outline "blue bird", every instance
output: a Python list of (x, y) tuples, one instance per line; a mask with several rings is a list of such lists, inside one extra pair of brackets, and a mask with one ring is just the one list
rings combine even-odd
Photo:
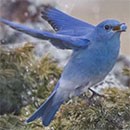
[(74, 96), (79, 96), (85, 92), (91, 87), (103, 80), (113, 67), (117, 59), (119, 53), (120, 45), (120, 36), (121, 32), (126, 31), (127, 27), (125, 23), (121, 23), (118, 21), (113, 19), (109, 19), (102, 22), (96, 26), (90, 24), (79, 20), (68, 15), (54, 8), (46, 6), (42, 13), (42, 18), (46, 20), (53, 28), (56, 32), (54, 33), (32, 29), (25, 26), (21, 25), (15, 23), (2, 18), (0, 18), (0, 22), (8, 25), (12, 28), (37, 38), (45, 40), (49, 40), (55, 47), (62, 49), (72, 49), (73, 51), (68, 63), (65, 67), (58, 82), (53, 91), (46, 101), (26, 120), (26, 124), (27, 123), (31, 122), (36, 119), (41, 118), (44, 126), (48, 126), (53, 119), (56, 113), (64, 102), (68, 100)]

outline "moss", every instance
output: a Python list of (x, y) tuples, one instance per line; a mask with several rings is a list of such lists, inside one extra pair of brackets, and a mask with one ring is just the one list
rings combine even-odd
[(124, 68), (123, 70), (123, 74), (129, 76), (130, 78), (130, 68)]
[(105, 98), (100, 98), (98, 97), (92, 101), (94, 103), (89, 104), (88, 105), (87, 100), (78, 99), (78, 102), (75, 103), (75, 101), (72, 102), (63, 106), (57, 116), (57, 119), (53, 121), (52, 127), (54, 125), (56, 130), (60, 130), (61, 128), (67, 130), (80, 130), (78, 129), (84, 130), (91, 129), (89, 130), (96, 129), (104, 130), (109, 130), (114, 129), (112, 130), (125, 129), (130, 129), (130, 99), (129, 101), (130, 95), (130, 89), (125, 90), (121, 90), (116, 88), (108, 88), (110, 89), (105, 89), (104, 92), (107, 97)]
[(40, 119), (36, 121), (31, 124), (27, 125), (22, 124), (26, 118), (27, 115), (23, 114), (26, 108), (26, 113), (28, 110), (26, 105), (26, 107), (22, 109), (22, 111), (21, 115), (17, 116), (9, 115), (5, 115), (0, 118), (0, 125), (2, 128), (6, 128), (10, 130), (13, 128), (14, 129), (18, 129), (23, 130), (21, 129), (27, 130), (25, 129), (32, 130), (52, 130), (52, 128), (55, 130), (94, 130), (117, 130), (121, 129), (128, 130), (130, 129), (130, 99), (129, 101), (130, 93), (130, 89), (125, 90), (121, 90), (116, 88), (111, 88), (103, 90), (107, 98), (103, 98), (97, 97), (91, 101), (93, 103), (88, 103), (88, 98), (84, 99), (80, 98), (75, 98), (62, 106), (60, 110), (57, 114), (55, 118), (52, 122), (49, 127), (46, 127), (42, 126)]

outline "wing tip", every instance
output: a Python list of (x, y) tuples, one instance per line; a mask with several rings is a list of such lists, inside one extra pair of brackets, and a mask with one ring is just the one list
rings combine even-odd
[(49, 5), (43, 5), (43, 8), (41, 10), (42, 18), (44, 18), (46, 20), (49, 10), (50, 11), (55, 9), (53, 6)]
[(45, 5), (41, 6), (44, 7), (42, 9), (42, 13), (47, 12), (49, 10), (54, 8), (54, 7), (48, 4), (49, 5)]
[(5, 19), (0, 17), (0, 22), (3, 23), (4, 23)]
[(50, 5), (44, 5), (41, 11), (41, 17), (45, 20), (52, 26), (55, 31), (58, 31), (59, 29), (59, 28), (55, 23), (53, 20), (53, 18), (52, 20), (50, 14), (52, 14), (56, 13), (57, 10), (52, 6)]

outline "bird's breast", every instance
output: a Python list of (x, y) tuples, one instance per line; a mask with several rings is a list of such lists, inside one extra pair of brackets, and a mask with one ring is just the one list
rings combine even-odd
[(67, 70), (71, 70), (71, 72), (75, 74), (79, 74), (79, 75), (84, 77), (85, 75), (90, 77), (92, 75), (99, 76), (99, 75), (103, 76), (107, 74), (111, 70), (115, 63), (118, 56), (119, 51), (119, 47), (117, 46), (99, 46), (97, 44), (97, 47), (92, 47), (77, 51), (76, 53), (75, 51), (69, 62), (66, 68)]

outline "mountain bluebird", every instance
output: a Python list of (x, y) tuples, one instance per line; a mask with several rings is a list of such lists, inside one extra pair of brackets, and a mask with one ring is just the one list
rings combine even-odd
[(54, 117), (56, 113), (62, 104), (70, 98), (74, 96), (78, 96), (86, 92), (89, 88), (103, 80), (108, 73), (110, 72), (114, 65), (118, 56), (120, 47), (120, 36), (121, 32), (126, 31), (127, 27), (125, 23), (121, 23), (118, 21), (113, 19), (109, 19), (102, 22), (96, 26), (90, 24), (79, 20), (68, 15), (54, 8), (50, 7), (45, 7), (42, 13), (42, 18), (46, 20), (53, 28), (56, 32), (54, 33), (39, 30), (31, 29), (25, 26), (17, 24), (1, 18), (0, 21), (1, 22), (8, 25), (14, 29), (30, 35), (37, 38), (45, 40), (49, 40), (51, 44), (58, 48), (63, 49), (72, 49), (73, 51), (68, 63), (65, 67), (61, 76), (53, 91), (46, 101), (26, 120), (26, 124), (27, 123), (31, 122), (36, 119), (41, 118), (44, 126), (48, 126)]

